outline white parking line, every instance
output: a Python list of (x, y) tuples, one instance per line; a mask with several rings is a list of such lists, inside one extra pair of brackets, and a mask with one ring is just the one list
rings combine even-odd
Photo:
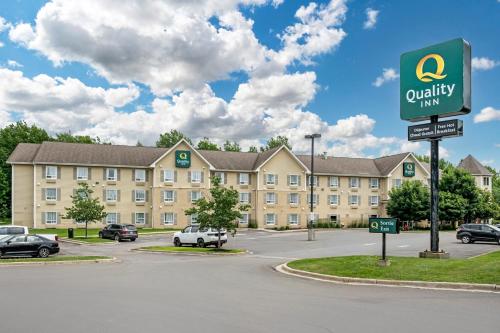
[(376, 245), (376, 243), (366, 243), (362, 245), (366, 246), (369, 246)]
[(401, 245), (397, 247), (401, 248), (406, 248), (410, 246), (411, 245)]

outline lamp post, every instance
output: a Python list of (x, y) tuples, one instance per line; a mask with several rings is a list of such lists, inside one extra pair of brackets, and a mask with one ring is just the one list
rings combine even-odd
[(314, 210), (313, 202), (314, 190), (314, 185), (313, 181), (314, 177), (314, 142), (315, 138), (320, 138), (322, 134), (311, 134), (309, 135), (305, 135), (306, 140), (307, 139), (311, 139), (311, 164), (310, 169), (311, 167), (310, 184), (310, 214), (308, 224), (308, 241), (312, 241), (315, 237), (313, 228), (314, 216), (313, 210)]

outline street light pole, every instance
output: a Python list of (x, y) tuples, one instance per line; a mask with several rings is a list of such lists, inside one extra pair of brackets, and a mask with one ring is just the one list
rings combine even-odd
[(313, 231), (314, 213), (314, 207), (313, 203), (314, 191), (314, 182), (313, 184), (314, 176), (314, 142), (315, 138), (320, 138), (322, 134), (312, 134), (310, 135), (306, 135), (305, 138), (307, 139), (311, 139), (311, 161), (310, 188), (310, 215), (308, 221), (308, 241), (311, 241), (315, 239), (314, 230)]

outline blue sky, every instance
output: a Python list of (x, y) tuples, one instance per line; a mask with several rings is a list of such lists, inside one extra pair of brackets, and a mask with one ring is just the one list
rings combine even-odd
[[(237, 4), (229, 8), (200, 9), (206, 17), (206, 23), (217, 29), (221, 27), (221, 13), (240, 13), (245, 21), (253, 20), (253, 27), (241, 29), (241, 33), (211, 46), (219, 56), (228, 42), (251, 32), (258, 45), (244, 43), (225, 59), (204, 59), (204, 53), (188, 47), (207, 41), (204, 35), (198, 40), (180, 28), (185, 21), (165, 23), (165, 32), (180, 31), (175, 37), (191, 41), (182, 49), (173, 48), (145, 32), (158, 46), (158, 61), (134, 63), (137, 54), (126, 47), (131, 44), (148, 52), (148, 45), (118, 35), (114, 40), (83, 39), (84, 35), (75, 34), (73, 39), (61, 35), (72, 26), (71, 18), (58, 20), (39, 12), (46, 5), (46, 1), (0, 1), (0, 17), (4, 18), (4, 28), (0, 35), (0, 66), (8, 71), (4, 79), (12, 80), (14, 70), (22, 72), (22, 78), (29, 81), (0, 86), (0, 121), (5, 123), (20, 119), (36, 123), (52, 132), (65, 130), (104, 137), (118, 143), (146, 142), (151, 145), (160, 132), (177, 128), (196, 138), (208, 136), (219, 142), (225, 138), (240, 141), (243, 146), (261, 143), (269, 136), (281, 134), (289, 136), (296, 150), (305, 150), (306, 144), (300, 137), (309, 130), (325, 131), (322, 149), (336, 155), (371, 156), (411, 149), (419, 153), (427, 153), (429, 144), (405, 145), (407, 123), (399, 119), (399, 57), (401, 53), (461, 36), (472, 44), (472, 55), (478, 61), (472, 76), (472, 113), (461, 117), (464, 121), (464, 137), (442, 140), (443, 155), (455, 163), (470, 153), (494, 167), (500, 168), (500, 11), (500, 2), (493, 0), (471, 1), (345, 1), (345, 14), (338, 6), (326, 13), (329, 1), (316, 1), (316, 8), (310, 7), (310, 1), (286, 1), (246, 6)], [(307, 53), (307, 34), (300, 36), (295, 45), (299, 50), (285, 61), (253, 61), (252, 54), (272, 51), (292, 54), (284, 39), (286, 28), (298, 23), (315, 27), (325, 13), (335, 18), (335, 24), (324, 23), (323, 30), (343, 34), (340, 40), (326, 40), (325, 48)], [(125, 69), (115, 68), (98, 52), (90, 53), (89, 49), (102, 47), (102, 43), (117, 44), (124, 58), (130, 53), (130, 60), (116, 59)], [(48, 84), (61, 89), (46, 89), (29, 80), (41, 74), (53, 78), (77, 78), (83, 85), (67, 87), (67, 82)], [(80, 15), (82, 26), (96, 36), (101, 36), (107, 23), (93, 17), (87, 21), (85, 13)], [(13, 99), (20, 94), (14, 89), (41, 90), (25, 98), (33, 98), (33, 104)], [(298, 19), (297, 11), (301, 8), (315, 10), (316, 21)], [(378, 87), (373, 84), (385, 69), (394, 69), (394, 75)], [(75, 14), (80, 9), (64, 3), (53, 11)], [(377, 12), (371, 28), (364, 27), (369, 9)], [(107, 123), (98, 115), (131, 114)], [(110, 102), (107, 93), (122, 88), (118, 101)], [(152, 77), (157, 69), (161, 70), (171, 65), (177, 69), (165, 72), (159, 77)], [(43, 95), (55, 103), (44, 102), (41, 112), (36, 107)], [(262, 69), (265, 63), (281, 64), (278, 70)], [(142, 28), (125, 24), (112, 27), (117, 30)], [(33, 35), (18, 27), (20, 23), (30, 24)], [(218, 121), (209, 121), (201, 114), (191, 115), (202, 110)], [(156, 112), (156, 118), (151, 118), (157, 126), (147, 124), (149, 115)], [(207, 62), (207, 66), (193, 67), (191, 62)], [(165, 14), (176, 12), (172, 6), (166, 6)], [(173, 76), (190, 66), (179, 78)], [(243, 57), (232, 65), (227, 64), (237, 57)], [(189, 14), (177, 14), (182, 18), (189, 18)], [(301, 91), (301, 80), (307, 81)], [(240, 125), (249, 130), (237, 130)], [(101, 87), (106, 93), (93, 89)], [(485, 109), (483, 117), (476, 117)], [(199, 9), (189, 8), (189, 13)], [(314, 73), (306, 78), (304, 73)], [(42, 18), (35, 23), (38, 14)], [(59, 115), (63, 121), (55, 121)]]

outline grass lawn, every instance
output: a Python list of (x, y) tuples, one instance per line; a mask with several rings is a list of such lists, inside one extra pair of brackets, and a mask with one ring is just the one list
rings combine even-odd
[(163, 246), (152, 246), (148, 247), (143, 247), (138, 249), (143, 250), (158, 252), (173, 252), (208, 253), (242, 253), (246, 251), (242, 249), (228, 249), (220, 248), (222, 249), (212, 248), (186, 247)]
[[(35, 234), (56, 234), (60, 237), (67, 237), (67, 228), (63, 229), (49, 228), (51, 229), (30, 229), (30, 233)], [(139, 235), (147, 233), (154, 233), (163, 232), (176, 231), (180, 229), (172, 229), (168, 228), (162, 229), (142, 228), (138, 229), (138, 233)], [(80, 237), (85, 237), (85, 228), (74, 228), (74, 234), (75, 238)], [(98, 234), (101, 229), (95, 228), (88, 228), (88, 237), (98, 237)]]
[(0, 265), (3, 264), (15, 263), (24, 262), (48, 262), (81, 261), (91, 261), (101, 259), (112, 259), (111, 257), (103, 256), (51, 256), (47, 258), (20, 258), (0, 259)]
[(11, 224), (11, 219), (9, 218), (0, 218), (0, 225), (7, 225)]
[(387, 267), (379, 267), (377, 263), (379, 256), (357, 256), (335, 257), (297, 260), (289, 263), (289, 267), (296, 269), (318, 273), (346, 277), (351, 277), (396, 280), (447, 282), (481, 283), (488, 284), (500, 284), (500, 250), (480, 257), (469, 259), (449, 259), (445, 260), (433, 259), (425, 259), (410, 257), (390, 257), (391, 265)]

